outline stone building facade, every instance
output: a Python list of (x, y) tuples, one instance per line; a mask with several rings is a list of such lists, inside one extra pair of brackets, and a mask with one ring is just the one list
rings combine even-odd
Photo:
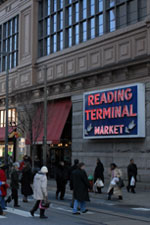
[[(48, 101), (59, 100), (66, 98), (71, 100), (72, 104), (72, 121), (71, 128), (72, 128), (71, 149), (72, 161), (76, 158), (86, 163), (88, 174), (93, 173), (96, 162), (96, 158), (100, 157), (104, 165), (106, 174), (110, 163), (114, 162), (123, 169), (125, 175), (126, 169), (130, 158), (134, 158), (138, 168), (138, 179), (143, 182), (148, 182), (150, 178), (149, 172), (150, 170), (150, 40), (150, 0), (144, 1), (146, 5), (145, 13), (140, 21), (136, 20), (117, 29), (117, 16), (115, 23), (115, 28), (107, 30), (107, 27), (104, 22), (103, 34), (86, 40), (86, 41), (81, 40), (79, 44), (66, 47), (62, 50), (54, 51), (46, 55), (39, 57), (39, 50), (38, 27), (39, 21), (38, 17), (39, 13), (39, 5), (42, 1), (30, 0), (7, 0), (0, 4), (0, 23), (4, 24), (12, 18), (18, 15), (18, 41), (17, 52), (18, 56), (17, 65), (9, 69), (9, 108), (16, 108), (20, 104), (19, 99), (30, 99), (31, 104), (44, 101), (44, 73), (43, 66), (47, 66), (47, 85)], [(119, 86), (135, 84), (133, 83), (141, 83), (145, 84), (145, 130), (146, 134), (144, 138), (121, 138), (87, 140), (83, 139), (83, 96), (84, 92), (115, 88)], [(6, 75), (5, 70), (0, 73), (0, 110), (5, 109), (5, 77)], [(145, 7), (140, 5), (142, 1), (124, 1), (118, 1), (118, 4), (125, 4), (136, 3), (138, 7)], [(79, 1), (74, 1), (66, 4), (74, 4)], [(108, 2), (112, 4), (113, 0)], [(65, 34), (63, 34), (65, 39), (66, 40)]]

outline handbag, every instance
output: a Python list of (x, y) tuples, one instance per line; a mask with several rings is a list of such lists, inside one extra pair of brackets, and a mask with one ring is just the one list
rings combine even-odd
[(104, 187), (104, 184), (102, 180), (101, 179), (97, 179), (95, 183), (96, 187), (100, 188)]
[(134, 176), (132, 176), (130, 182), (130, 186), (135, 186), (135, 180)]
[(50, 204), (50, 201), (46, 200), (41, 200), (39, 206), (40, 209), (44, 209), (49, 208)]
[(118, 180), (117, 185), (120, 189), (121, 188), (125, 186), (124, 183), (123, 179), (119, 177), (119, 182)]

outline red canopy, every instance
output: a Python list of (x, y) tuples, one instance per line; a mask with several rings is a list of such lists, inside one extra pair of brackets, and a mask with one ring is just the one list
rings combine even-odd
[[(70, 100), (66, 99), (67, 100), (63, 100), (55, 102), (49, 103), (47, 107), (47, 142), (54, 143), (58, 143), (60, 140), (64, 127), (70, 111), (71, 109), (71, 105), (72, 105)], [(39, 109), (36, 116), (36, 121), (33, 126), (33, 142), (38, 143), (43, 143), (44, 129), (44, 125), (43, 121), (44, 115), (44, 110)], [(30, 142), (28, 138), (26, 141), (26, 144), (30, 144)], [(37, 124), (41, 122), (41, 126)], [(43, 105), (40, 107), (44, 107)], [(38, 128), (37, 130), (37, 126), (39, 126)]]
[[(5, 141), (5, 127), (1, 127), (3, 128), (0, 128), (0, 141)], [(12, 132), (13, 132), (14, 129), (16, 129), (16, 127), (8, 127), (8, 136), (9, 138), (9, 134)]]

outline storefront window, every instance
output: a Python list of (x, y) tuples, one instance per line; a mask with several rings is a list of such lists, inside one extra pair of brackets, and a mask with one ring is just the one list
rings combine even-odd
[[(8, 125), (11, 126), (16, 126), (17, 124), (17, 114), (16, 109), (9, 109), (8, 112)], [(0, 127), (5, 127), (6, 125), (6, 111), (5, 110), (1, 110), (0, 113)]]

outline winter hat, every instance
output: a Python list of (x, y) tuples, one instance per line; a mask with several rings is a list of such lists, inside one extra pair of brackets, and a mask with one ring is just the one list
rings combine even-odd
[(48, 170), (46, 166), (43, 166), (40, 171), (42, 173), (48, 173)]

